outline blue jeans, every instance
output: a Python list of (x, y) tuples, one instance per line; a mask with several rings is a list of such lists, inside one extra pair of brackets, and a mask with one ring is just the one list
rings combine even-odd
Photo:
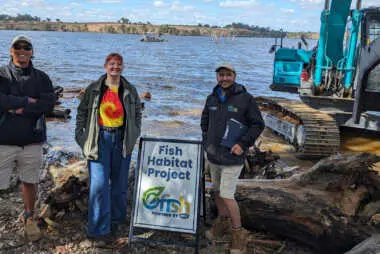
[(90, 189), (88, 207), (88, 236), (96, 236), (109, 234), (111, 230), (111, 223), (117, 223), (124, 222), (126, 218), (128, 179), (131, 156), (130, 154), (125, 158), (122, 157), (122, 131), (110, 132), (101, 130), (99, 137), (99, 156), (97, 161), (89, 161), (89, 167)]

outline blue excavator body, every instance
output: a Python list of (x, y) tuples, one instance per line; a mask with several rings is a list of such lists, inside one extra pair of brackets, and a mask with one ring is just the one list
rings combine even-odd
[[(298, 151), (311, 156), (324, 156), (336, 153), (340, 147), (340, 132), (342, 128), (352, 128), (369, 131), (379, 137), (380, 131), (380, 7), (361, 8), (361, 0), (357, 0), (355, 8), (351, 9), (353, 0), (325, 0), (324, 8), (320, 18), (321, 22), (319, 38), (316, 46), (312, 50), (302, 48), (302, 44), (300, 41), (297, 48), (283, 48), (283, 36), (281, 36), (281, 44), (277, 45), (277, 39), (269, 52), (275, 52), (273, 67), (273, 81), (270, 87), (272, 90), (297, 93), (300, 95), (301, 102), (275, 97), (261, 98), (259, 103), (266, 126), (278, 133), (295, 146)], [(305, 38), (301, 37), (302, 42), (307, 46)]]

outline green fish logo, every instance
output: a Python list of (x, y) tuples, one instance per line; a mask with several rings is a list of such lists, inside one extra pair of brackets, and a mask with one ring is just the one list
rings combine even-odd
[(149, 189), (143, 193), (143, 197), (142, 198), (143, 204), (146, 208), (151, 209), (151, 210), (156, 208), (160, 203), (160, 196), (164, 190), (166, 188), (162, 186), (159, 187), (154, 187)]

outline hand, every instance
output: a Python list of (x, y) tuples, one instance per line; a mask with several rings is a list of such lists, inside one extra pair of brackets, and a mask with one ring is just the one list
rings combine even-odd
[(21, 115), (23, 112), (24, 108), (20, 108), (16, 110), (15, 109), (15, 114), (17, 114)]
[(8, 110), (9, 113), (15, 114), (19, 114), (19, 115), (23, 113), (24, 108), (20, 108), (16, 110), (12, 109)]
[(233, 154), (238, 155), (242, 155), (243, 151), (242, 147), (238, 144), (235, 144), (231, 149), (231, 151), (229, 151)]
[(30, 97), (28, 97), (28, 103), (36, 103), (37, 101), (37, 99)]

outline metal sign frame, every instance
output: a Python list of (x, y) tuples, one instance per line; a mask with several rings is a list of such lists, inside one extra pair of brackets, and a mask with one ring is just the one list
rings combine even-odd
[[(137, 164), (135, 174), (135, 183), (133, 195), (133, 199), (130, 222), (129, 240), (128, 242), (131, 247), (133, 242), (151, 242), (163, 244), (167, 245), (186, 246), (194, 248), (195, 253), (198, 253), (199, 233), (198, 231), (200, 223), (200, 216), (202, 215), (205, 222), (206, 213), (205, 198), (205, 183), (203, 174), (204, 168), (204, 153), (203, 148), (200, 141), (194, 140), (187, 140), (164, 138), (140, 137), (139, 148)], [(198, 179), (196, 179), (196, 186), (195, 186), (198, 190), (197, 205), (196, 214), (194, 214), (194, 220), (196, 220), (195, 233), (193, 233), (194, 237), (194, 241), (190, 242), (169, 241), (161, 240), (153, 240), (140, 237), (136, 237), (134, 234), (134, 227), (141, 228), (152, 230), (160, 230), (172, 232), (177, 232), (174, 230), (168, 230), (157, 228), (143, 227), (140, 225), (135, 227), (135, 211), (137, 200), (137, 194), (140, 178), (139, 180), (140, 170), (141, 164), (143, 159), (142, 156), (142, 146), (145, 141), (163, 142), (187, 144), (195, 144), (200, 146), (199, 170)], [(193, 234), (180, 231), (180, 232), (188, 234)], [(201, 215), (201, 207), (202, 209), (202, 213)]]

